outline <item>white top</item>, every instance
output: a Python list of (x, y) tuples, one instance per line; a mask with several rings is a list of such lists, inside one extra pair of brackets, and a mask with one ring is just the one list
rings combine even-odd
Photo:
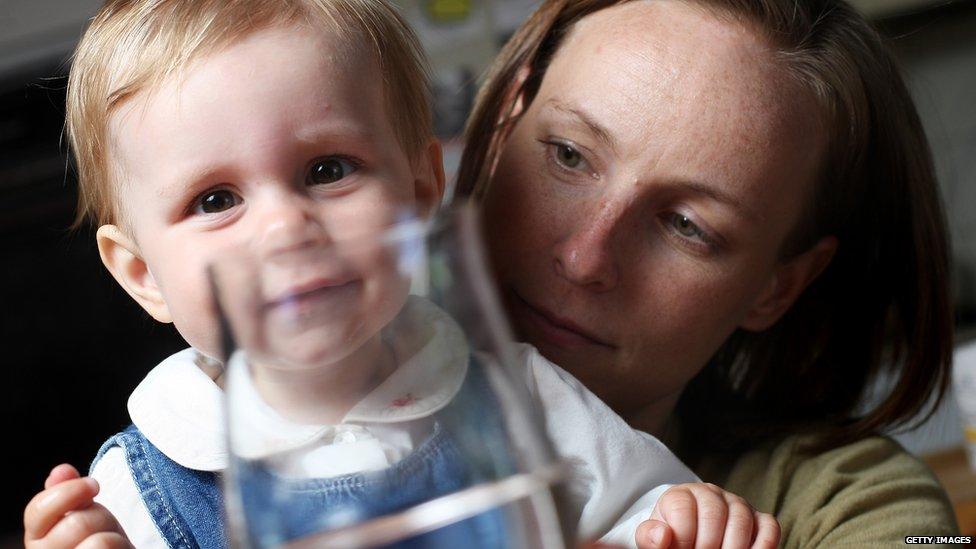
[(335, 425), (299, 424), (283, 417), (258, 394), (241, 352), (231, 357), (227, 382), (234, 387), (229, 404), (236, 412), (231, 415), (231, 444), (237, 454), (245, 458), (274, 460), (277, 473), (300, 478), (327, 478), (346, 474), (387, 469), (405, 457), (434, 432), (433, 414), (445, 407), (455, 398), (466, 377), (470, 357), (465, 335), (457, 324), (433, 303), (414, 296), (380, 334), (392, 350), (397, 364), (396, 369), (343, 415), (342, 419)]
[[(520, 344), (516, 349), (517, 364), (523, 365), (529, 390), (536, 400), (557, 455), (571, 467), (568, 490), (574, 512), (579, 513), (578, 531), (581, 539), (594, 539), (635, 548), (636, 526), (648, 518), (660, 494), (671, 484), (699, 481), (658, 439), (634, 429), (569, 374), (545, 359), (531, 346)], [(328, 452), (334, 468), (329, 471), (302, 471), (323, 476), (384, 468), (402, 458), (430, 433), (432, 416), (456, 395), (467, 371), (468, 349), (459, 329), (451, 318), (427, 301), (412, 297), (394, 322), (423, 320), (431, 328), (423, 333), (400, 331), (420, 340), (389, 339), (398, 358), (407, 357), (393, 374), (362, 400), (337, 425), (321, 426), (296, 425), (270, 414), (261, 419), (281, 436), (284, 445), (315, 443), (317, 451)], [(129, 397), (128, 407), (131, 419), (149, 441), (176, 463), (194, 470), (220, 472), (227, 466), (223, 392), (214, 381), (221, 370), (192, 348), (171, 355), (152, 370)], [(96, 500), (113, 513), (136, 548), (165, 548), (166, 544), (149, 515), (130, 472), (122, 448), (110, 448), (90, 473), (102, 486)], [(409, 348), (413, 355), (400, 355)]]

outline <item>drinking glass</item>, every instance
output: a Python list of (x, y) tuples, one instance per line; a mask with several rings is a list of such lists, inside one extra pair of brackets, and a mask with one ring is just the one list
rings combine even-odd
[(524, 384), (525, 374), (511, 359), (510, 334), (486, 270), (476, 211), (469, 206), (446, 210), (430, 221), (407, 215), (377, 229), (344, 232), (342, 239), (323, 229), (272, 250), (246, 246), (213, 262), (208, 268), (223, 339), (229, 464), (224, 480), (229, 537), (237, 547), (564, 547), (573, 533), (560, 522), (558, 487), (562, 474)]

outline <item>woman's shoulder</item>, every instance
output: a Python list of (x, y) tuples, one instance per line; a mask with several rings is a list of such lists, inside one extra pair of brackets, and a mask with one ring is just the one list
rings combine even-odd
[(712, 455), (703, 462), (704, 478), (744, 497), (757, 508), (775, 514), (783, 527), (783, 547), (856, 545), (860, 547), (903, 543), (906, 536), (929, 535), (952, 535), (958, 532), (952, 508), (943, 489), (926, 465), (890, 438), (881, 436), (870, 437), (825, 451), (813, 452), (806, 449), (813, 441), (810, 437), (792, 436), (741, 455), (719, 467), (720, 458)]

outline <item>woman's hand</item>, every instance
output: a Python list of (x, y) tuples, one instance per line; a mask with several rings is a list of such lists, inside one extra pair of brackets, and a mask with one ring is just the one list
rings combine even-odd
[(649, 519), (639, 525), (636, 534), (637, 546), (642, 549), (658, 549), (663, 548), (694, 549), (776, 549), (780, 538), (780, 526), (772, 515), (756, 511), (742, 498), (709, 483), (690, 483), (673, 486), (661, 496)]
[(89, 477), (82, 478), (74, 466), (62, 464), (53, 468), (45, 482), (45, 489), (37, 494), (27, 505), (24, 515), (24, 541), (26, 549), (80, 548), (85, 549), (128, 549), (132, 546), (114, 516), (104, 507), (93, 500), (99, 489), (97, 482)]

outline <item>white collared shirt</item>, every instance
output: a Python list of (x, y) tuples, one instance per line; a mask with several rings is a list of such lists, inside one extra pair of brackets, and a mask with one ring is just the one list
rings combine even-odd
[[(571, 467), (568, 490), (579, 518), (579, 536), (634, 547), (637, 524), (649, 517), (658, 497), (671, 484), (698, 480), (658, 439), (632, 428), (569, 374), (546, 360), (530, 345), (518, 345), (516, 356), (519, 366), (524, 368), (530, 393), (535, 397), (557, 455)], [(390, 337), (397, 357), (409, 357), (383, 382), (334, 425), (298, 425), (271, 414), (260, 414), (265, 427), (282, 435), (282, 444), (317, 445), (315, 450), (329, 455), (329, 470), (307, 469), (307, 463), (295, 463), (295, 474), (325, 476), (386, 468), (410, 452), (432, 431), (432, 415), (455, 397), (466, 375), (469, 352), (463, 333), (449, 316), (426, 300), (412, 297), (394, 321), (429, 327), (419, 334), (414, 330), (390, 330), (390, 333), (411, 333), (410, 337)], [(170, 356), (153, 369), (130, 396), (128, 407), (131, 419), (147, 439), (172, 460), (193, 470), (220, 472), (227, 466), (223, 392), (214, 380), (220, 369), (191, 348)], [(122, 448), (110, 448), (90, 473), (102, 487), (96, 499), (114, 514), (136, 548), (166, 548), (129, 472)]]
[(277, 473), (296, 478), (325, 478), (354, 473), (387, 469), (404, 458), (433, 433), (433, 415), (449, 404), (458, 393), (466, 377), (470, 355), (465, 337), (459, 326), (431, 302), (412, 295), (394, 320), (381, 331), (381, 337), (391, 348), (398, 364), (394, 371), (353, 406), (336, 424), (318, 425), (299, 424), (283, 417), (260, 396), (246, 367), (233, 368), (236, 361), (243, 360), (242, 355), (231, 357), (227, 382), (237, 388), (229, 393), (230, 405), (236, 412), (230, 416), (231, 444), (237, 454), (248, 459), (273, 459)]

